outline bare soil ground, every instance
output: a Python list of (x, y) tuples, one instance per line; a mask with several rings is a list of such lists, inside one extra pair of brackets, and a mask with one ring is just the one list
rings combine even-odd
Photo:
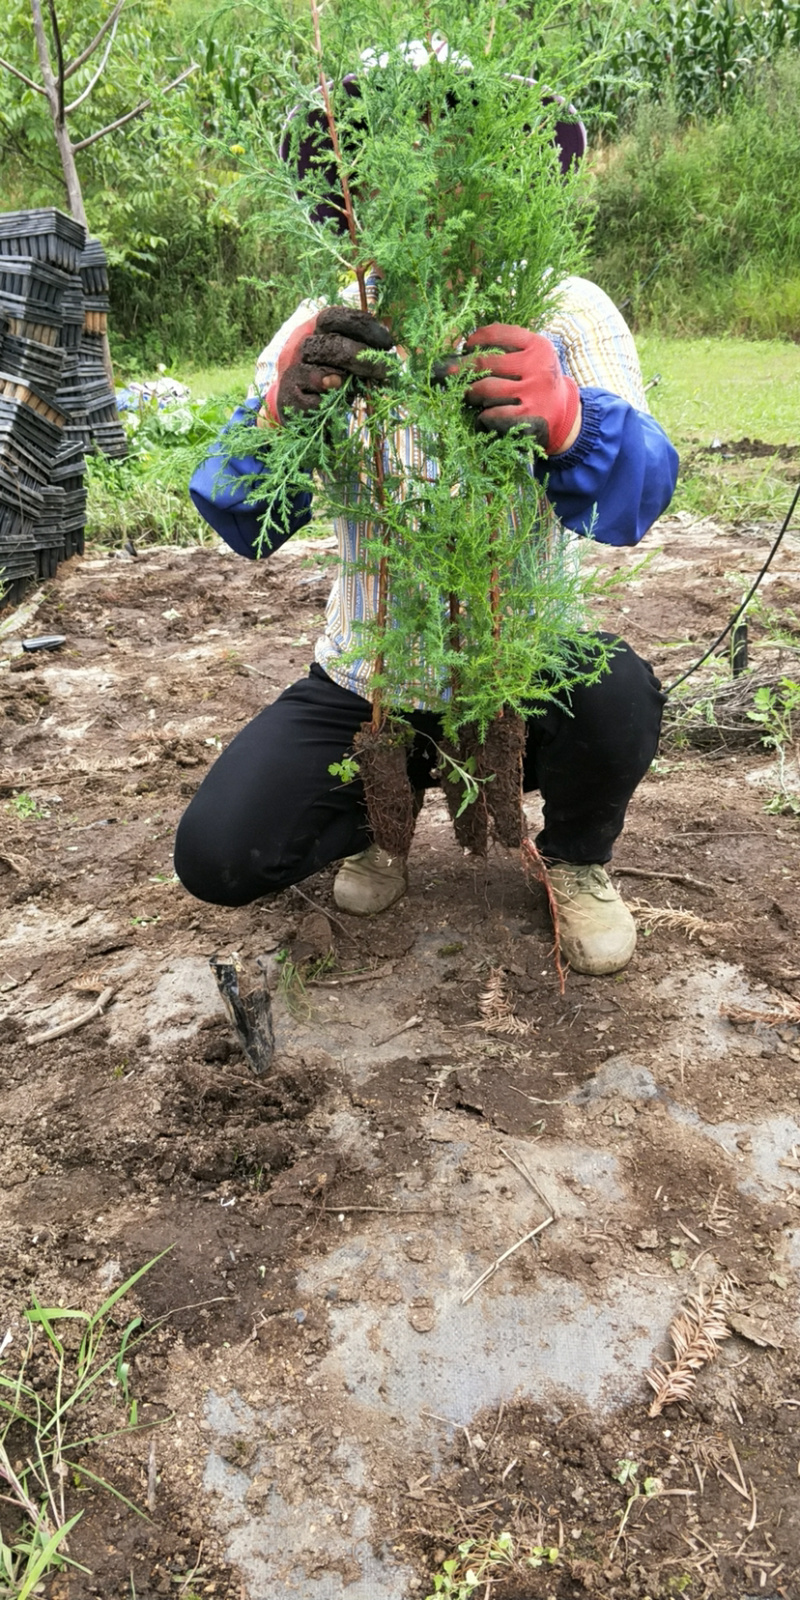
[[(644, 903), (638, 952), (626, 973), (605, 981), (571, 975), (559, 996), (544, 905), (511, 854), (495, 851), (484, 870), (461, 855), (438, 794), (429, 795), (416, 831), (410, 896), (383, 919), (363, 925), (332, 915), (331, 872), (269, 902), (230, 912), (193, 903), (172, 877), (171, 844), (179, 815), (217, 750), (310, 661), (328, 587), (327, 550), (294, 544), (258, 567), (204, 548), (72, 561), (47, 587), (26, 632), (66, 634), (60, 654), (19, 657), (13, 637), (0, 652), (0, 1031), (0, 1335), (12, 1333), (0, 1370), (13, 1374), (30, 1302), (94, 1309), (126, 1275), (168, 1248), (119, 1311), (120, 1327), (138, 1310), (153, 1332), (136, 1347), (131, 1376), (140, 1429), (82, 1449), (81, 1459), (151, 1514), (145, 1519), (70, 1473), (66, 1511), (83, 1511), (69, 1550), (90, 1572), (62, 1571), (48, 1586), (55, 1600), (182, 1595), (304, 1597), (427, 1595), (433, 1571), (461, 1540), (511, 1531), (520, 1550), (554, 1549), (542, 1566), (491, 1568), (494, 1597), (800, 1595), (800, 1358), (797, 1311), (800, 1233), (798, 817), (766, 813), (773, 756), (765, 750), (665, 748), (635, 799), (614, 866), (626, 897)], [(768, 532), (665, 519), (651, 539), (653, 562), (612, 605), (607, 618), (671, 680), (716, 634), (768, 549)], [(726, 1272), (739, 1284), (738, 1326), (685, 1402), (651, 1419), (644, 1370), (669, 1352), (668, 1323), (690, 1293)], [(207, 969), (210, 954), (236, 951), (250, 974), (261, 956), (273, 987), (278, 1050), (267, 1079), (250, 1076)], [(764, 594), (800, 647), (800, 554), (796, 542), (778, 557)], [(496, 1257), (543, 1218), (545, 1201), (556, 1219), (461, 1309), (461, 1294)], [(518, 1028), (481, 1029), (479, 1003), (499, 967)], [(105, 1013), (64, 1038), (33, 1046), (30, 1036), (82, 1013), (105, 987), (114, 991)], [(727, 1018), (730, 1009), (771, 1012), (785, 1008), (781, 1026)], [(109, 1419), (108, 1387), (88, 1411), (87, 1434)], [(543, 1199), (526, 1187), (519, 1162), (536, 1177)]]

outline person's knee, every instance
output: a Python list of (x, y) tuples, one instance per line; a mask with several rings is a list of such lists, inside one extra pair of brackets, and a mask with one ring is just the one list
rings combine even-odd
[(255, 882), (250, 861), (237, 840), (219, 829), (208, 825), (201, 808), (191, 805), (182, 818), (177, 829), (174, 851), (175, 871), (184, 888), (197, 899), (212, 904), (233, 907), (245, 905), (267, 891), (264, 886)]
[(609, 708), (613, 706), (616, 712), (634, 712), (650, 723), (654, 718), (659, 722), (665, 698), (651, 664), (643, 658), (625, 641), (617, 637), (601, 635), (603, 653), (598, 677), (583, 690), (592, 705), (603, 702)]

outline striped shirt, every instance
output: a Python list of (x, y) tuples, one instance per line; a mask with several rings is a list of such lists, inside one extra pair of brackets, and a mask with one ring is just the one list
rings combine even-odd
[[(541, 330), (557, 349), (562, 369), (574, 378), (580, 388), (600, 388), (625, 400), (638, 411), (649, 412), (633, 337), (619, 312), (601, 288), (575, 275), (562, 281), (550, 296), (552, 309)], [(377, 617), (378, 573), (364, 569), (364, 549), (372, 531), (369, 520), (339, 515), (333, 523), (338, 545), (339, 567), (326, 607), (325, 630), (316, 643), (315, 659), (337, 684), (369, 699), (374, 659), (353, 655), (361, 626)], [(397, 474), (398, 467), (414, 476), (437, 477), (437, 462), (424, 458), (417, 427), (403, 421), (385, 440), (384, 470)], [(256, 389), (262, 396), (274, 380), (281, 348), (295, 328), (321, 308), (321, 302), (304, 301), (262, 352), (256, 367)], [(423, 708), (448, 695), (447, 687), (431, 679), (420, 653), (414, 685), (407, 685), (401, 699)], [(562, 528), (553, 512), (549, 531), (554, 559), (565, 559), (578, 537)], [(351, 413), (350, 432), (363, 426), (363, 402), (357, 402)]]

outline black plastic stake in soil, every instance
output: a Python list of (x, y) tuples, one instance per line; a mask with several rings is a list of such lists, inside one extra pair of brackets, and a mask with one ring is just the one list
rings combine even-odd
[(215, 953), (209, 960), (223, 1002), (251, 1068), (258, 1075), (265, 1073), (271, 1064), (275, 1047), (270, 997), (265, 984), (245, 995), (241, 994), (239, 984), (240, 968), (234, 956), (228, 961), (218, 959)]
[(734, 678), (741, 676), (748, 668), (748, 625), (746, 619), (740, 619), (733, 627), (731, 635), (731, 658), (732, 674)]

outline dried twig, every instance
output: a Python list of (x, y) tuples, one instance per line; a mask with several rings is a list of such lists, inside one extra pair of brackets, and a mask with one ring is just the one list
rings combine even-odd
[(180, 1596), (185, 1594), (190, 1584), (200, 1570), (201, 1560), (205, 1541), (201, 1540), (198, 1547), (197, 1559), (194, 1566), (191, 1571), (187, 1573), (178, 1592)]
[(556, 1209), (541, 1188), (524, 1163), (504, 1147), (500, 1147), (500, 1154), (513, 1165), (520, 1174), (528, 1183), (542, 1202), (547, 1212), (551, 1213), (553, 1217), (557, 1217)]
[(334, 978), (309, 978), (305, 980), (308, 987), (327, 987), (331, 988), (368, 982), (375, 981), (391, 975), (394, 970), (394, 962), (389, 962), (369, 972), (351, 973), (344, 973)]
[(516, 1086), (509, 1084), (508, 1086), (511, 1091), (519, 1094), (531, 1103), (538, 1105), (555, 1106), (559, 1106), (567, 1104), (566, 1098), (556, 1099), (546, 1099), (530, 1095), (526, 1092), (521, 1090)]
[(351, 941), (355, 939), (355, 935), (335, 913), (329, 909), (323, 907), (302, 889), (301, 885), (295, 884), (292, 890), (309, 904), (315, 912), (318, 912), (326, 917), (328, 921), (332, 921)]
[(113, 997), (115, 992), (113, 988), (109, 986), (101, 993), (93, 1006), (88, 1010), (77, 1017), (43, 1032), (29, 1037), (27, 1041), (28, 1045), (38, 1045), (56, 1040), (78, 1030), (91, 1021), (100, 1016)]
[(706, 1230), (716, 1237), (731, 1233), (731, 1219), (735, 1212), (722, 1197), (722, 1185), (719, 1185), (712, 1200), (704, 1226)]
[(5, 863), (9, 870), (19, 875), (25, 872), (29, 866), (28, 860), (23, 856), (4, 849), (0, 851), (0, 862)]
[(621, 865), (615, 862), (613, 866), (613, 874), (646, 879), (658, 879), (668, 881), (704, 892), (715, 892), (713, 885), (683, 873), (664, 870), (653, 870)]
[(157, 1497), (157, 1469), (155, 1437), (151, 1435), (148, 1463), (147, 1486), (147, 1507), (151, 1515), (155, 1514)]
[(495, 1260), (465, 1292), (462, 1296), (461, 1304), (466, 1304), (475, 1294), (494, 1274), (505, 1261), (527, 1242), (531, 1240), (548, 1226), (554, 1222), (554, 1216), (550, 1215), (541, 1223), (524, 1235)]
[(647, 1414), (652, 1418), (660, 1415), (666, 1405), (688, 1399), (694, 1387), (697, 1372), (708, 1362), (717, 1358), (720, 1344), (732, 1334), (727, 1321), (727, 1313), (737, 1301), (737, 1281), (730, 1275), (720, 1279), (712, 1286), (704, 1288), (690, 1298), (671, 1324), (670, 1335), (675, 1361), (671, 1364), (658, 1360), (654, 1368), (644, 1375), (656, 1394)]
[(761, 1012), (745, 1008), (729, 1007), (721, 1008), (721, 1015), (734, 1024), (739, 1025), (761, 1023), (769, 1027), (800, 1023), (800, 1002), (791, 1002), (779, 996), (779, 1010), (767, 1012)]
[(374, 1042), (374, 1047), (378, 1048), (390, 1042), (405, 1032), (419, 1025), (422, 1020), (421, 1015), (414, 1015), (410, 1019), (387, 1035)]

